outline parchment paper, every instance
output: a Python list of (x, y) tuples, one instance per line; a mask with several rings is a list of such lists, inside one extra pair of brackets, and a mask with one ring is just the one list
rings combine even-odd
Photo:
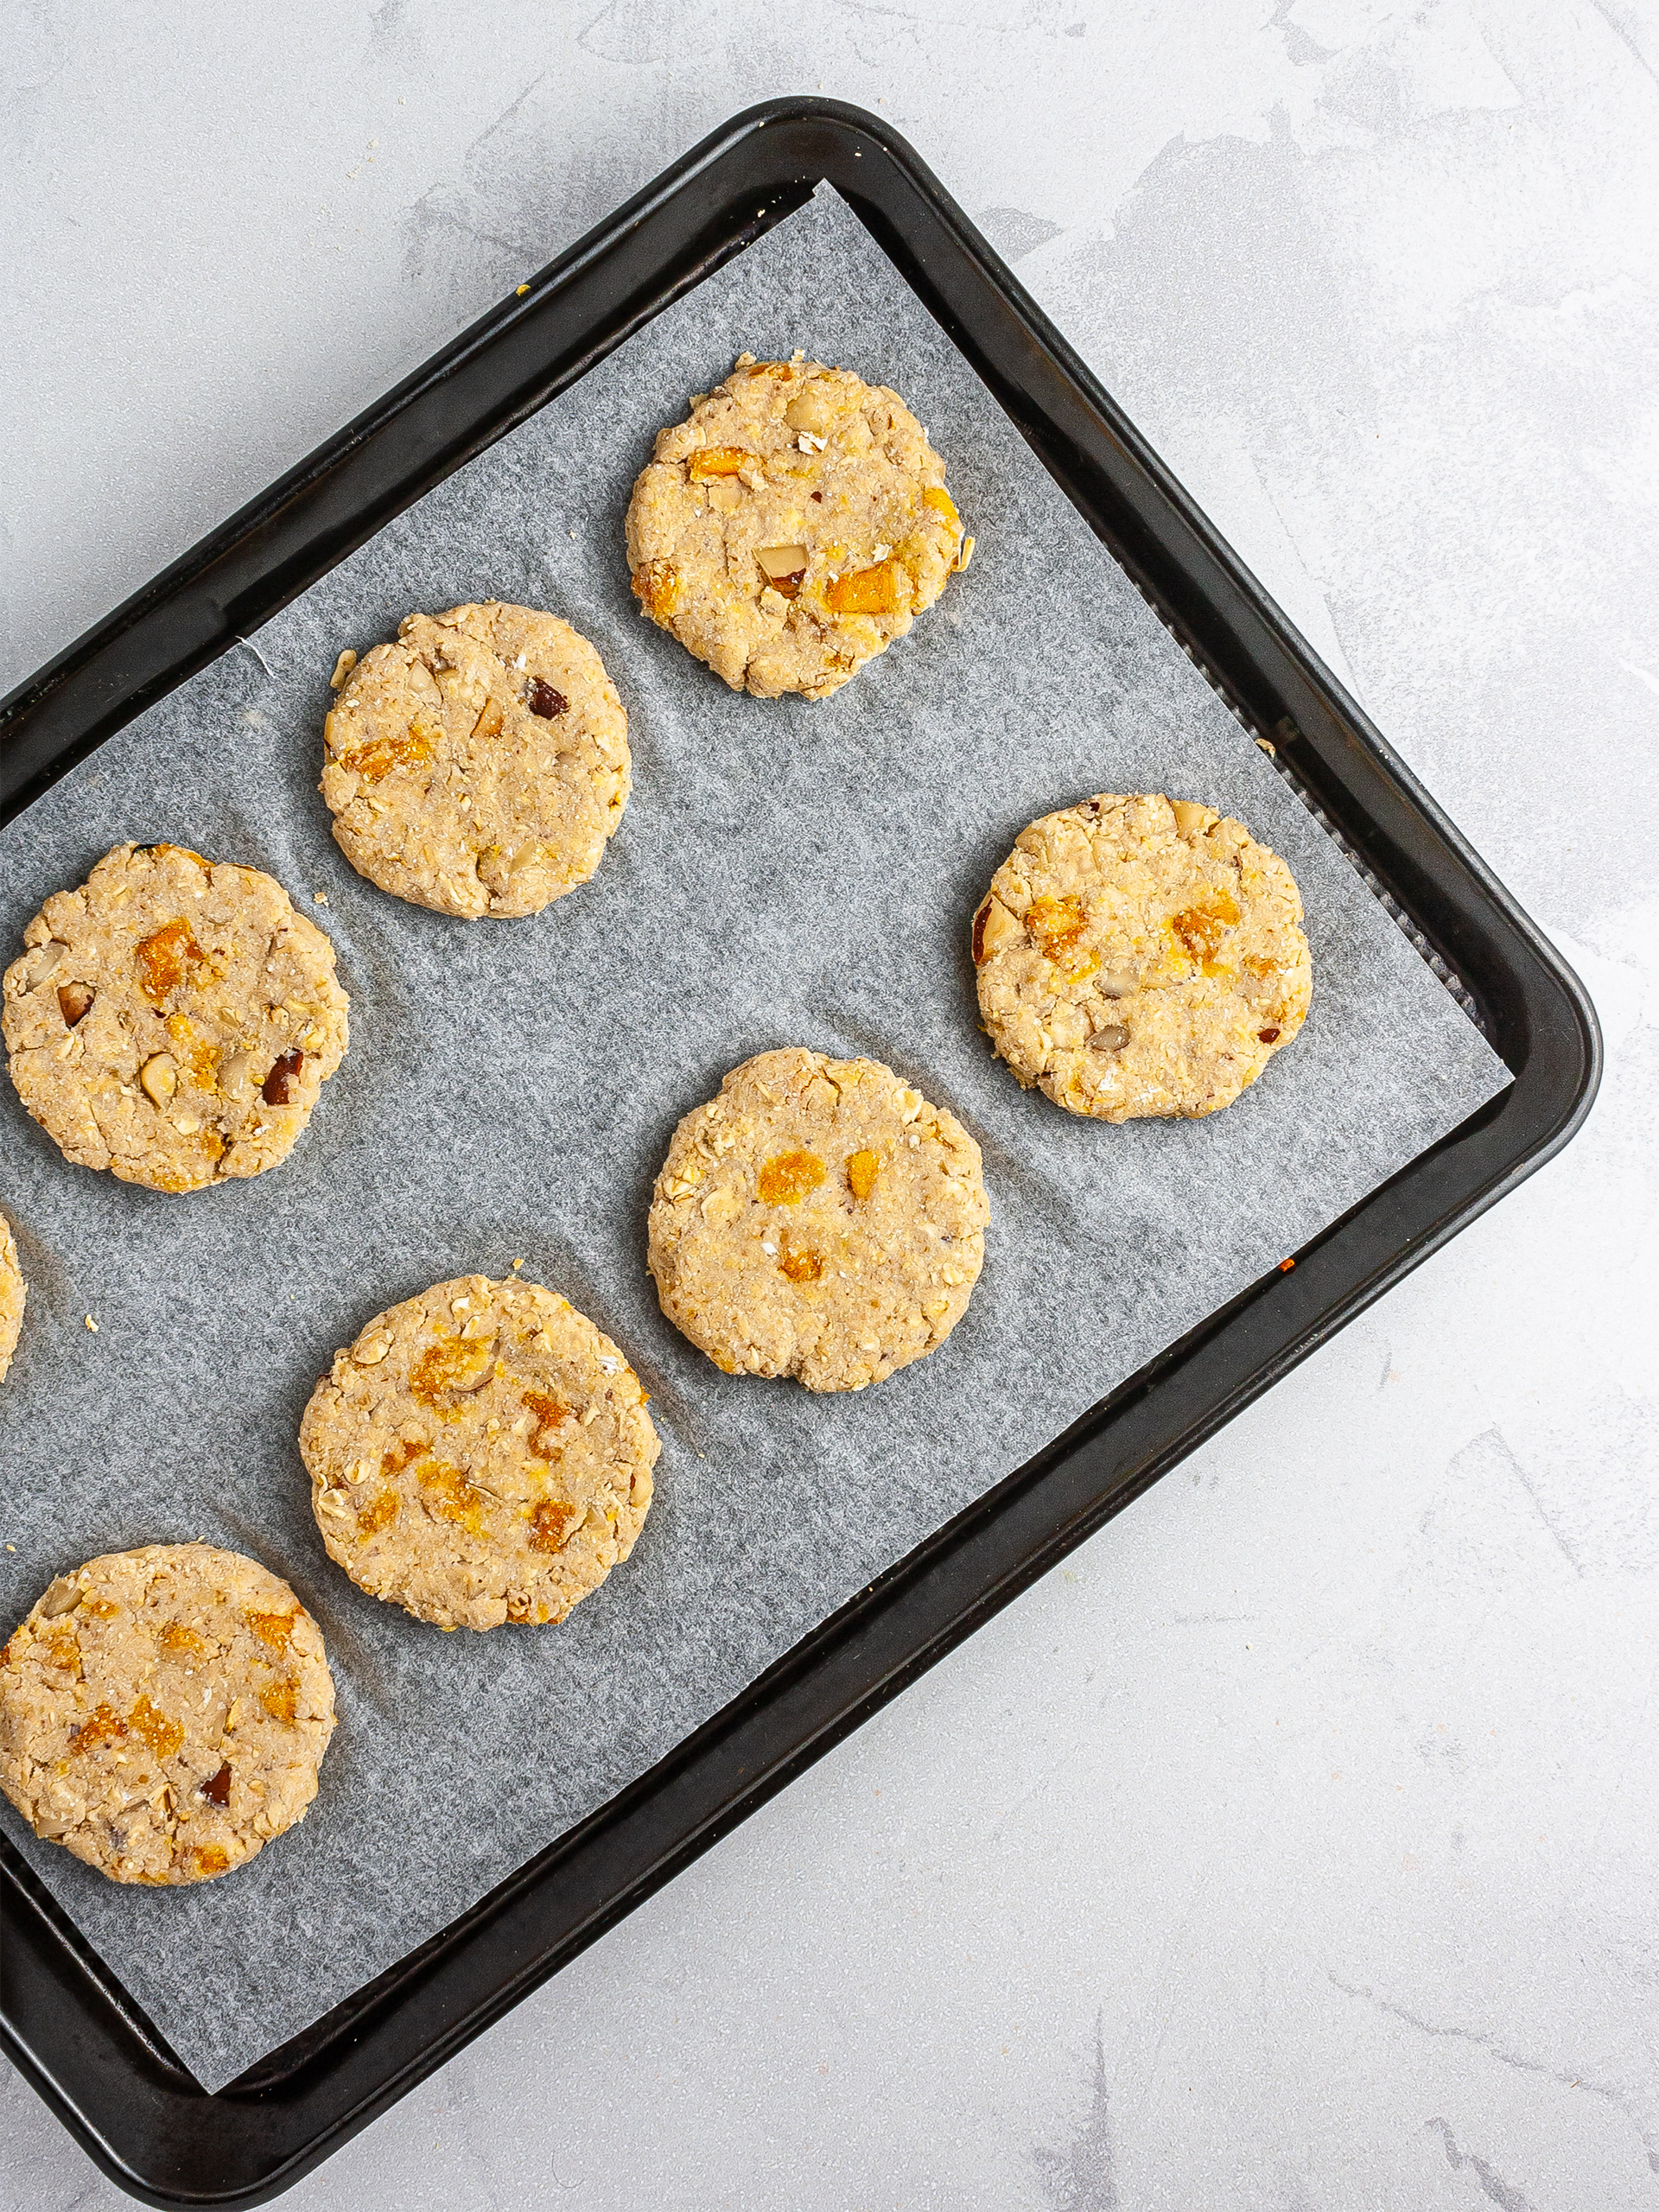
[[(122, 1889), (29, 1835), (8, 1804), (6, 1831), (207, 2089), (218, 2088), (402, 1956), (649, 1766), (819, 1621), (1183, 1332), (1452, 1128), (1510, 1079), (1476, 1029), (1116, 569), (971, 372), (844, 206), (824, 193), (543, 411), (439, 488), (264, 628), (123, 731), (0, 836), (0, 958), (42, 900), (122, 839), (168, 839), (271, 871), (332, 934), (352, 1001), (353, 1047), (290, 1160), (264, 1177), (182, 1198), (70, 1167), (0, 1084), (0, 1201), (13, 1216), (31, 1296), (19, 1357), (0, 1395), (0, 1630), (15, 1624), (54, 1574), (105, 1549), (199, 1537), (246, 1551), (289, 1579), (325, 1629), (341, 1719), (308, 1820), (235, 1876), (190, 1890)], [(655, 1506), (632, 1560), (561, 1628), (444, 1635), (357, 1591), (323, 1554), (294, 1438), (315, 1379), (370, 1314), (439, 1279), (519, 1258), (620, 1339), (649, 1388), (664, 1443)], [(984, 1274), (967, 1317), (941, 1351), (863, 1395), (814, 1399), (792, 1383), (723, 1377), (662, 1319), (645, 1267), (645, 1208), (673, 1123), (746, 1055), (791, 1041), (883, 1059), (961, 1117), (982, 1143), (994, 1213)], [(1202, 1122), (1092, 1125), (1019, 1090), (978, 1029), (967, 941), (971, 911), (1015, 834), (1032, 817), (1103, 789), (1198, 796), (1237, 816), (1291, 861), (1306, 897), (1317, 988), (1303, 1036), (1232, 1109)], [(734, 353), (798, 347), (898, 388), (927, 425), (979, 551), (912, 633), (825, 704), (737, 697), (634, 611), (620, 540), (626, 493), (657, 429), (728, 372)], [(385, 897), (344, 863), (315, 785), (335, 653), (390, 636), (404, 613), (493, 595), (559, 612), (597, 644), (629, 709), (636, 789), (595, 880), (532, 921), (455, 923)]]

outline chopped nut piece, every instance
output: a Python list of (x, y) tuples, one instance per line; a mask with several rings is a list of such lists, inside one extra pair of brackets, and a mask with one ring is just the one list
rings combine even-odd
[(340, 689), (357, 664), (358, 655), (353, 649), (344, 649), (339, 655), (329, 681), (330, 688), (337, 691)]
[(67, 1027), (73, 1029), (81, 1021), (94, 1002), (95, 992), (83, 982), (72, 982), (58, 988), (56, 995), (62, 1016)]
[(1116, 999), (1131, 995), (1138, 988), (1138, 978), (1133, 970), (1120, 969), (1103, 971), (1096, 979), (1096, 987), (1103, 997)]
[(1202, 833), (1208, 823), (1216, 818), (1213, 810), (1198, 803), (1174, 799), (1171, 804), (1178, 832), (1182, 837), (1189, 839)]
[(983, 903), (975, 918), (973, 938), (973, 957), (976, 965), (982, 965), (1006, 946), (1023, 938), (1025, 926), (994, 896)]
[(822, 442), (833, 424), (833, 409), (827, 395), (815, 382), (810, 384), (789, 404), (785, 411), (785, 419), (791, 429), (810, 435)]
[(176, 1089), (177, 1077), (176, 1065), (170, 1055), (162, 1053), (152, 1057), (140, 1068), (138, 1079), (140, 1085), (154, 1104), (160, 1108), (171, 1099)]
[(526, 694), (526, 702), (531, 713), (543, 719), (552, 719), (567, 713), (569, 706), (568, 698), (543, 679), (537, 678), (531, 683)]
[(784, 544), (759, 548), (755, 557), (763, 572), (786, 596), (792, 597), (808, 565), (809, 556), (807, 547), (800, 544)]
[(262, 1087), (261, 1096), (267, 1105), (277, 1106), (293, 1103), (293, 1087), (302, 1071), (305, 1054), (297, 1048), (289, 1048), (279, 1056), (270, 1071)]

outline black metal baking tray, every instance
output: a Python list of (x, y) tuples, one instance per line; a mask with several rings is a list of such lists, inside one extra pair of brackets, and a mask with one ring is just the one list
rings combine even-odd
[(1600, 1071), (1598, 1027), (1580, 985), (1240, 563), (909, 147), (875, 118), (834, 102), (793, 98), (736, 117), (0, 705), (0, 820), (10, 819), (115, 730), (258, 626), (443, 477), (563, 390), (662, 308), (804, 202), (825, 179), (843, 196), (984, 380), (1057, 480), (1236, 713), (1275, 755), (1478, 1022), (1514, 1075), (1513, 1084), (1268, 1276), (1210, 1318), (815, 1631), (676, 1751), (428, 1944), (214, 2096), (204, 2094), (9, 1845), (0, 1839), (0, 2043), (103, 2170), (132, 2195), (158, 2206), (259, 2204), (282, 2192), (810, 1764), (1564, 1143), (1587, 1112)]

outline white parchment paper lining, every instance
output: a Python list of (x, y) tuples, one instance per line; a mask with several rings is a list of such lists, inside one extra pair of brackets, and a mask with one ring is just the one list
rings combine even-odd
[[(353, 1048), (291, 1160), (252, 1182), (169, 1198), (68, 1166), (3, 1087), (0, 1183), (31, 1287), (23, 1342), (0, 1402), (0, 1630), (16, 1623), (52, 1575), (105, 1549), (197, 1536), (247, 1551), (289, 1580), (325, 1628), (341, 1719), (308, 1820), (233, 1878), (181, 1891), (118, 1888), (3, 1817), (34, 1867), (207, 2088), (217, 2088), (401, 1957), (653, 1763), (820, 1620), (1186, 1330), (1452, 1128), (1509, 1080), (1480, 1035), (1110, 562), (966, 365), (844, 206), (824, 192), (558, 399), (422, 501), (258, 633), (136, 721), (0, 836), (0, 953), (10, 959), (29, 916), (118, 841), (167, 839), (271, 871), (331, 933), (353, 1002)], [(559, 1629), (445, 1636), (356, 1591), (323, 1554), (293, 1439), (314, 1381), (370, 1313), (435, 1280), (518, 1258), (617, 1337), (645, 1380), (664, 1443), (656, 1503), (633, 1560)], [(742, 1057), (790, 1041), (890, 1062), (981, 1141), (995, 1214), (985, 1272), (967, 1318), (939, 1353), (862, 1395), (815, 1400), (793, 1384), (723, 1377), (663, 1320), (644, 1266), (644, 1211), (671, 1127)], [(1306, 899), (1317, 990), (1304, 1035), (1231, 1109), (1204, 1122), (1103, 1127), (1020, 1090), (978, 1029), (966, 940), (973, 906), (1016, 833), (1032, 817), (1098, 791), (1164, 790), (1234, 812), (1292, 862)], [(634, 610), (620, 539), (627, 491), (654, 435), (747, 348), (764, 358), (799, 348), (898, 388), (927, 425), (979, 551), (912, 635), (824, 704), (736, 697)], [(533, 921), (461, 925), (393, 901), (349, 870), (315, 786), (334, 656), (388, 637), (405, 612), (493, 595), (557, 611), (596, 643), (628, 707), (637, 783), (626, 818), (594, 880)]]

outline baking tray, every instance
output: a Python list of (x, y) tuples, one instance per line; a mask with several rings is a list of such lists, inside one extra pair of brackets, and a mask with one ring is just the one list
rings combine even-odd
[(1597, 1023), (1583, 988), (1246, 570), (904, 141), (872, 116), (827, 100), (782, 99), (736, 118), (0, 704), (0, 821), (10, 820), (114, 731), (263, 623), (418, 497), (577, 378), (645, 322), (830, 182), (856, 213), (1188, 653), (1344, 849), (1508, 1065), (1511, 1085), (1268, 1276), (1193, 1330), (807, 1637), (668, 1758), (411, 1955), (213, 2096), (204, 2093), (4, 1839), (0, 1837), (0, 2038), (7, 2053), (112, 2180), (155, 2205), (256, 2205), (281, 2193), (868, 1716), (1567, 1141), (1588, 1110), (1600, 1071)]

